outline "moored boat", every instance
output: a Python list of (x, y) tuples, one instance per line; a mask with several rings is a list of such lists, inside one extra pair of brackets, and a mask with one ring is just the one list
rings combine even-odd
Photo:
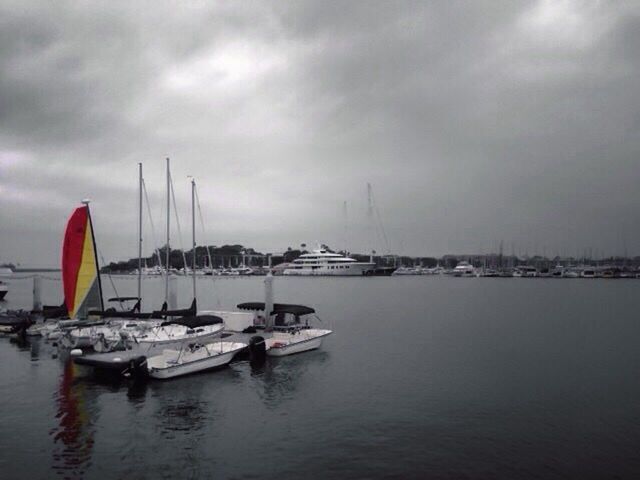
[(359, 276), (368, 275), (376, 269), (375, 263), (371, 262), (360, 262), (352, 258), (336, 253), (330, 252), (323, 248), (314, 250), (310, 253), (304, 254), (289, 264), (282, 272), (283, 275), (310, 276)]
[(168, 379), (221, 367), (229, 363), (236, 354), (247, 348), (247, 344), (239, 342), (218, 341), (216, 342), (199, 344), (199, 343), (187, 345), (183, 343), (180, 349), (164, 349), (161, 354), (153, 356), (147, 358), (146, 363), (147, 372), (150, 377), (156, 379)]

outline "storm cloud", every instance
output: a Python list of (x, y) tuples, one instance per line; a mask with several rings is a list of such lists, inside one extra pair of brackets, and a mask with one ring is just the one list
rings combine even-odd
[[(500, 241), (519, 252), (574, 255), (589, 247), (604, 254), (640, 254), (640, 81), (640, 6), (631, 2), (564, 1), (416, 2), (217, 2), (164, 0), (128, 2), (1, 2), (0, 15), (0, 260), (56, 266), (66, 217), (84, 196), (91, 198), (99, 248), (108, 261), (135, 256), (137, 163), (143, 162), (158, 237), (163, 221), (164, 158), (170, 156), (184, 235), (189, 224), (187, 174), (197, 177), (209, 244), (240, 243), (264, 251), (281, 251), (290, 246), (320, 242), (362, 253), (373, 248), (408, 255), (495, 252)], [(366, 183), (371, 182), (389, 246), (367, 229)], [(145, 251), (153, 250), (147, 218)], [(348, 204), (347, 234), (342, 206)]]

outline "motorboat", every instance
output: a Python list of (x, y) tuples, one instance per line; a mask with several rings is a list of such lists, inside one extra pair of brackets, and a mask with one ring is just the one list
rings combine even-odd
[(595, 269), (589, 268), (584, 268), (580, 273), (580, 278), (596, 278), (596, 273)]
[(375, 269), (375, 263), (371, 262), (360, 262), (352, 258), (320, 248), (315, 250), (310, 253), (303, 254), (287, 266), (282, 273), (283, 275), (314, 276), (360, 276), (367, 275)]
[(21, 330), (26, 330), (33, 322), (30, 312), (23, 310), (4, 310), (0, 312), (0, 333), (10, 334), (15, 333)]
[(209, 343), (191, 343), (183, 342), (180, 349), (163, 349), (161, 354), (153, 356), (147, 358), (146, 363), (147, 372), (150, 377), (156, 379), (168, 379), (216, 368), (227, 365), (233, 358), (237, 354), (249, 346), (245, 343), (239, 342), (218, 341)]
[(185, 317), (167, 321), (157, 326), (146, 329), (144, 332), (131, 334), (132, 341), (142, 346), (159, 345), (185, 341), (189, 341), (203, 343), (211, 340), (221, 335), (224, 328), (224, 322), (218, 317), (211, 315), (198, 315), (193, 317)]
[(496, 277), (500, 277), (500, 273), (496, 270), (488, 268), (487, 269), (483, 269), (479, 274), (480, 277), (492, 277), (490, 278)]
[(405, 267), (404, 266), (397, 268), (392, 274), (392, 276), (409, 275), (422, 275), (423, 273), (422, 269), (418, 267)]
[(305, 328), (300, 327), (293, 329), (288, 329), (284, 331), (275, 331), (272, 337), (265, 339), (266, 350), (266, 354), (270, 356), (279, 357), (316, 349), (320, 347), (324, 338), (332, 333), (332, 330)]
[[(309, 325), (309, 315), (316, 314), (313, 308), (301, 305), (285, 304), (273, 304), (269, 317), (273, 321), (273, 325), (266, 323), (262, 324), (258, 321), (255, 326), (264, 330), (263, 338), (267, 355), (277, 357), (284, 356), (316, 349), (320, 347), (324, 338), (333, 333), (332, 330), (315, 328)], [(237, 305), (237, 309), (264, 312), (270, 308), (262, 302), (249, 302)], [(265, 316), (258, 317), (264, 320)]]
[(465, 261), (460, 261), (452, 271), (453, 276), (458, 277), (475, 277), (476, 273), (475, 268), (469, 263)]
[(518, 267), (518, 269), (522, 278), (528, 278), (537, 277), (538, 275), (538, 271), (535, 267), (528, 265), (522, 265)]

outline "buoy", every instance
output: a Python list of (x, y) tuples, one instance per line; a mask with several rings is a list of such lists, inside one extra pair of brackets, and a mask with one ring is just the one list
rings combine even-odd
[(70, 355), (73, 356), (81, 356), (83, 353), (84, 352), (80, 349), (73, 349), (70, 351)]

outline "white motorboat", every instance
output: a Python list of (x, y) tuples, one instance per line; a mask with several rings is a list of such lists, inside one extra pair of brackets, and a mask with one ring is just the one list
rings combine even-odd
[(456, 277), (475, 277), (476, 273), (475, 268), (469, 263), (465, 261), (460, 261), (453, 270), (452, 274)]
[(518, 269), (520, 273), (520, 277), (525, 278), (537, 277), (538, 275), (538, 271), (535, 267), (527, 265), (522, 265), (518, 267)]
[(330, 252), (325, 249), (316, 249), (311, 253), (303, 254), (287, 266), (281, 274), (286, 275), (315, 276), (327, 275), (328, 276), (360, 276), (367, 275), (375, 269), (375, 263), (371, 262), (360, 262), (354, 259), (335, 253)]
[[(315, 309), (306, 306), (287, 304), (272, 304), (269, 282), (272, 278), (269, 274), (265, 282), (267, 292), (266, 296), (267, 302), (250, 302), (237, 305), (240, 310), (249, 310), (263, 313), (256, 317), (256, 327), (264, 329), (264, 342), (267, 356), (284, 356), (320, 348), (324, 338), (333, 333), (332, 330), (314, 328), (310, 327), (308, 315), (315, 314)], [(266, 311), (270, 311), (270, 315), (265, 315)]]
[(298, 328), (286, 331), (275, 331), (272, 337), (265, 339), (266, 355), (277, 357), (284, 356), (316, 349), (320, 347), (324, 338), (332, 333), (332, 330), (307, 328)]
[(592, 268), (588, 268), (588, 267), (583, 269), (580, 273), (580, 278), (596, 278), (596, 271)]
[(134, 333), (130, 335), (132, 341), (142, 346), (161, 345), (177, 342), (188, 341), (204, 343), (220, 336), (224, 328), (224, 324), (221, 318), (211, 315), (200, 315), (193, 317), (185, 317), (174, 320), (167, 321), (158, 326), (149, 328), (142, 333)]
[(422, 275), (423, 273), (422, 269), (419, 267), (406, 267), (402, 266), (393, 271), (392, 276), (411, 275)]
[(168, 379), (216, 368), (228, 364), (236, 354), (245, 349), (249, 345), (239, 342), (233, 342), (220, 341), (209, 343), (184, 345), (179, 349), (164, 349), (161, 354), (146, 358), (147, 371), (149, 376), (156, 379)]

